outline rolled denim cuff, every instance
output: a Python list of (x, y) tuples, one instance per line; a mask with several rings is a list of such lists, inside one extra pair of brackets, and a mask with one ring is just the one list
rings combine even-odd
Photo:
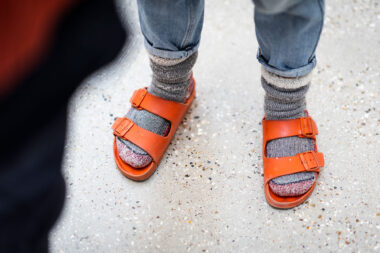
[(311, 72), (314, 68), (316, 65), (316, 58), (314, 55), (308, 64), (300, 67), (298, 68), (286, 70), (281, 70), (269, 65), (267, 61), (262, 57), (260, 53), (260, 48), (257, 53), (257, 58), (258, 60), (267, 71), (276, 75), (284, 77), (288, 77), (292, 78), (305, 76)]
[(147, 51), (151, 54), (155, 56), (168, 59), (177, 59), (186, 58), (188, 57), (197, 51), (200, 43), (199, 41), (194, 47), (188, 48), (184, 50), (176, 51), (172, 51), (154, 48), (144, 37), (144, 44)]

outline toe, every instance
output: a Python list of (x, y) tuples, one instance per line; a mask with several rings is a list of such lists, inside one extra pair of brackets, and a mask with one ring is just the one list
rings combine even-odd
[(269, 186), (272, 192), (277, 195), (283, 197), (292, 197), (299, 196), (304, 194), (312, 187), (315, 182), (317, 177), (317, 173), (308, 173), (302, 174), (298, 173), (294, 174), (285, 176), (273, 179), (269, 182)]
[(135, 153), (123, 143), (118, 139), (117, 138), (116, 142), (119, 155), (123, 162), (124, 162), (133, 167), (138, 169), (146, 166), (151, 163), (152, 159), (148, 154), (139, 154)]

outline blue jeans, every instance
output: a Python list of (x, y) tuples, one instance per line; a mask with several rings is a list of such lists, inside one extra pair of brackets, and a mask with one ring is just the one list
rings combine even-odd
[[(254, 17), (257, 39), (259, 46), (257, 57), (259, 62), (270, 72), (285, 77), (296, 77), (308, 74), (316, 65), (315, 51), (322, 30), (324, 13), (324, 0), (252, 0), (255, 4)], [(138, 0), (139, 16), (141, 29), (145, 39), (145, 45), (149, 53), (164, 58), (180, 58), (189, 56), (199, 48), (204, 12), (204, 0)]]

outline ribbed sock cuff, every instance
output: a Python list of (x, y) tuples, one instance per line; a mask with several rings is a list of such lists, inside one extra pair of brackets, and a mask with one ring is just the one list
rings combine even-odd
[(304, 76), (292, 78), (279, 76), (268, 71), (262, 66), (261, 70), (262, 76), (265, 80), (268, 83), (279, 88), (288, 89), (296, 89), (306, 85), (310, 84), (312, 77), (312, 72), (311, 72)]
[(162, 58), (152, 54), (148, 53), (149, 59), (154, 63), (158, 65), (165, 66), (172, 66), (180, 63), (184, 61), (190, 57), (191, 55), (187, 57), (173, 59), (167, 58)]

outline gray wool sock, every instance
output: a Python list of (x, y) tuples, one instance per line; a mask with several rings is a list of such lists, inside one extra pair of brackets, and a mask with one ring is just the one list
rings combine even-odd
[[(291, 89), (278, 87), (267, 82), (267, 80), (262, 77), (261, 82), (266, 93), (265, 98), (265, 103), (264, 107), (266, 119), (271, 120), (293, 119), (305, 116), (306, 102), (305, 97), (310, 85), (309, 83), (305, 85)], [(314, 150), (314, 144), (312, 139), (306, 138), (300, 138), (295, 136), (293, 137), (289, 137), (273, 140), (268, 142), (266, 152), (268, 157), (277, 157), (294, 156), (298, 153)], [(303, 172), (274, 178), (271, 182), (278, 185), (286, 185), (304, 182), (306, 181), (315, 179), (314, 173), (306, 172)], [(297, 189), (291, 189), (294, 195), (297, 195)], [(289, 82), (289, 79), (284, 81)]]
[[(184, 102), (188, 98), (192, 91), (192, 87), (189, 87), (192, 70), (197, 58), (197, 52), (186, 58), (178, 59), (166, 59), (151, 55), (150, 56), (150, 64), (153, 74), (151, 84), (148, 88), (148, 92), (156, 96), (169, 100), (179, 102)], [(147, 130), (163, 136), (167, 135), (170, 129), (170, 122), (152, 113), (145, 110), (138, 110), (132, 107), (127, 114), (126, 117), (132, 120), (139, 126)], [(118, 150), (123, 161), (136, 168), (143, 167), (152, 160), (147, 158), (148, 154), (136, 145), (128, 141), (118, 138), (118, 142), (122, 142), (123, 146), (118, 143)]]

